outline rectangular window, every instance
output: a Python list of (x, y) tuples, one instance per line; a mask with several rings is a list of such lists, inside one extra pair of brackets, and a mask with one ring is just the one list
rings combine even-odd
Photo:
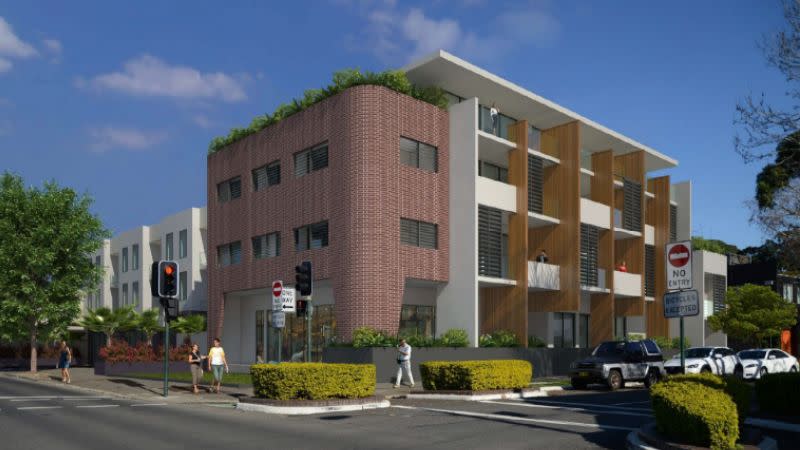
[(435, 306), (407, 305), (402, 305), (401, 309), (400, 322), (398, 334), (403, 335), (414, 335), (426, 337), (433, 337), (435, 334)]
[(320, 170), (328, 166), (328, 145), (327, 142), (299, 152), (294, 155), (295, 169), (295, 176), (299, 177), (307, 174), (313, 171)]
[(589, 348), (589, 315), (585, 314), (579, 314), (579, 340), (580, 338), (579, 346), (582, 348)]
[(303, 251), (311, 249), (317, 249), (328, 246), (328, 221), (324, 221), (294, 229), (295, 245), (297, 251)]
[(437, 147), (404, 137), (400, 137), (400, 159), (402, 164), (408, 166), (417, 168), (434, 173), (438, 171), (438, 152)]
[(597, 271), (599, 228), (585, 224), (581, 224), (580, 235), (581, 239), (580, 244), (580, 266), (581, 284), (588, 286), (598, 286), (598, 269)]
[(174, 237), (173, 233), (168, 233), (166, 234), (165, 245), (165, 259), (168, 260), (173, 260), (174, 253), (173, 252), (173, 247)]
[(543, 196), (544, 174), (544, 159), (532, 155), (528, 155), (528, 211), (541, 214), (543, 213)]
[(218, 265), (221, 267), (238, 264), (241, 262), (241, 241), (237, 241), (232, 243), (219, 246), (218, 249)]
[(645, 245), (645, 278), (644, 282), (645, 290), (645, 296), (650, 297), (655, 297), (655, 247), (651, 245)]
[(502, 276), (502, 211), (497, 209), (479, 205), (478, 210), (478, 273), (480, 275), (498, 278)]
[(96, 256), (95, 259), (95, 266), (101, 266), (101, 256)]
[(571, 313), (554, 313), (554, 347), (559, 348), (574, 348), (574, 325), (575, 315)]
[(401, 244), (433, 249), (436, 249), (438, 244), (438, 226), (435, 224), (409, 219), (401, 218), (400, 230), (401, 232)]
[(260, 259), (280, 256), (280, 236), (279, 232), (274, 232), (269, 234), (258, 236), (252, 238), (253, 253), (254, 259)]
[(252, 175), (254, 191), (258, 191), (280, 183), (280, 161), (276, 161), (251, 171)]
[(615, 332), (614, 339), (625, 339), (627, 336), (627, 318), (624, 316), (615, 316), (615, 325), (614, 330)]
[(222, 203), (241, 197), (241, 177), (238, 176), (222, 182), (217, 185), (218, 201)]
[(132, 270), (138, 270), (139, 268), (139, 246), (138, 244), (134, 244), (131, 248), (131, 262)]
[(179, 258), (186, 258), (188, 251), (188, 230), (184, 229), (179, 232)]
[(623, 178), (623, 197), (622, 226), (625, 229), (635, 231), (642, 231), (642, 185), (630, 179)]
[(138, 305), (139, 303), (139, 283), (137, 282), (133, 282), (131, 286), (131, 294), (132, 304), (134, 305)]
[(122, 272), (127, 272), (128, 270), (128, 248), (126, 247), (122, 249)]
[(123, 306), (128, 306), (128, 284), (124, 283), (122, 287), (122, 302)]
[(499, 182), (508, 183), (508, 169), (485, 161), (479, 161), (479, 176), (485, 177)]
[(185, 301), (188, 297), (188, 275), (187, 271), (182, 271), (179, 275), (179, 288), (180, 300)]

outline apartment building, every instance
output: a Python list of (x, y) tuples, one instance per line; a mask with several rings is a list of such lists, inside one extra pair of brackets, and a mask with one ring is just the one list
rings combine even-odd
[[(474, 346), (481, 334), (501, 329), (514, 331), (524, 343), (533, 335), (556, 347), (589, 346), (625, 333), (640, 332), (652, 336), (669, 336), (670, 324), (663, 316), (662, 298), (666, 288), (664, 244), (690, 238), (691, 184), (673, 184), (668, 175), (649, 176), (677, 166), (676, 160), (441, 50), (403, 69), (416, 85), (441, 87), (450, 94), (447, 111), (380, 86), (355, 86), (208, 156), (209, 270), (209, 331), (222, 337), (233, 362), (273, 359), (275, 330), (270, 325), (270, 283), (277, 278), (292, 285), (295, 264), (308, 259), (314, 264), (315, 345), (334, 337), (348, 341), (356, 327), (369, 326), (395, 333), (399, 331), (438, 335), (452, 328), (466, 329)], [(303, 322), (290, 317), (283, 334), (284, 355), (302, 346)], [(543, 249), (548, 261), (536, 261)], [(500, 113), (493, 119), (492, 104)]]

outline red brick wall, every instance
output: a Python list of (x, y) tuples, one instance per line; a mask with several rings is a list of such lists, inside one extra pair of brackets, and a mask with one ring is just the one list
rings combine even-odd
[[(379, 86), (357, 86), (339, 94), (208, 157), (208, 299), (209, 339), (222, 333), (225, 293), (268, 287), (273, 279), (294, 280), (294, 266), (302, 260), (312, 260), (315, 279), (331, 279), (333, 287), (338, 336), (348, 340), (355, 328), (367, 325), (393, 332), (397, 332), (405, 278), (446, 282), (448, 278), (449, 206), (448, 142), (449, 122), (447, 111)], [(400, 135), (438, 146), (438, 172), (434, 174), (399, 164), (399, 141)], [(437, 223), (439, 248), (432, 250), (400, 245), (399, 229), (401, 217)], [(295, 252), (293, 228), (327, 219), (329, 223), (329, 246), (323, 249)], [(298, 178), (294, 174), (294, 153), (324, 141), (329, 143), (329, 167)], [(280, 257), (253, 260), (251, 237), (275, 231), (281, 232)], [(253, 191), (251, 170), (279, 159), (281, 163), (281, 183), (258, 192)], [(217, 246), (238, 240), (242, 241), (242, 264), (222, 268), (217, 266)], [(216, 184), (238, 175), (242, 177), (242, 198), (221, 204), (217, 201)]]

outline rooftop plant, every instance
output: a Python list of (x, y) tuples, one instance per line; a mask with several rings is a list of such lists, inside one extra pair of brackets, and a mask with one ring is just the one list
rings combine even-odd
[(380, 72), (361, 71), (357, 69), (346, 69), (334, 73), (331, 84), (324, 88), (307, 90), (302, 97), (293, 99), (291, 103), (279, 105), (273, 113), (257, 116), (253, 119), (248, 127), (238, 127), (231, 129), (227, 136), (214, 137), (209, 145), (209, 154), (214, 153), (235, 142), (259, 131), (309, 107), (321, 101), (338, 94), (351, 87), (359, 85), (378, 85), (429, 103), (444, 109), (447, 108), (447, 101), (443, 89), (436, 87), (419, 87), (411, 83), (404, 72), (397, 70), (391, 70)]

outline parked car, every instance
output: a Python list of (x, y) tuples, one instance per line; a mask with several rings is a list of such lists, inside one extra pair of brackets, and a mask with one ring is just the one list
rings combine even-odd
[[(685, 364), (685, 373), (712, 373), (718, 375), (732, 375), (743, 376), (743, 366), (737, 355), (732, 349), (725, 347), (694, 347), (684, 350)], [(668, 374), (677, 374), (681, 373), (681, 369), (680, 352), (664, 364), (665, 369)]]
[(650, 339), (630, 341), (612, 341), (604, 342), (595, 348), (590, 357), (572, 363), (570, 373), (571, 383), (574, 389), (585, 389), (589, 383), (605, 383), (612, 391), (621, 388), (629, 381), (643, 381), (648, 388), (666, 375), (664, 368), (662, 353), (657, 344)]
[(744, 369), (743, 375), (745, 379), (757, 379), (770, 373), (791, 372), (798, 372), (800, 366), (796, 358), (779, 349), (751, 349), (740, 351), (738, 354)]

